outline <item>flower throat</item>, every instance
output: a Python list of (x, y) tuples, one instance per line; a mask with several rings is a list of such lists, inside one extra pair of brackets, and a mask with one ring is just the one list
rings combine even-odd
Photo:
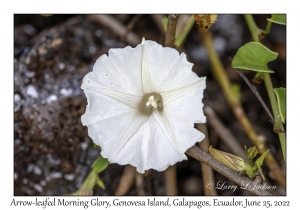
[(138, 108), (141, 113), (148, 116), (151, 115), (154, 110), (162, 111), (163, 109), (163, 101), (161, 95), (157, 93), (151, 92), (153, 93), (148, 93), (144, 95), (140, 103)]

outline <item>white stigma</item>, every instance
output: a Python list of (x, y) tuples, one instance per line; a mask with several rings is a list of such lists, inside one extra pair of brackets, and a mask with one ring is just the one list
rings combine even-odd
[(156, 109), (158, 106), (155, 99), (154, 100), (154, 96), (150, 96), (147, 103), (146, 102), (146, 106), (152, 105), (150, 106), (152, 106)]

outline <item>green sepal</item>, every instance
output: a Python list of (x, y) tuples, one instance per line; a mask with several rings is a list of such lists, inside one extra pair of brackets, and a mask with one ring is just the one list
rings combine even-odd
[(269, 151), (269, 149), (264, 153), (255, 161), (255, 166), (256, 164), (257, 168), (260, 168), (262, 165), (265, 157)]
[(105, 186), (103, 182), (100, 178), (99, 179), (98, 177), (97, 184), (100, 188), (105, 189)]
[(252, 166), (248, 165), (250, 164), (245, 163), (244, 166), (244, 171), (248, 176), (249, 178), (253, 179), (255, 176), (255, 171)]
[(100, 149), (102, 148), (98, 145), (96, 145), (93, 141), (93, 148), (98, 149), (96, 148), (100, 148)]
[(99, 173), (101, 172), (105, 169), (106, 169), (109, 164), (109, 163), (108, 159), (104, 158), (101, 156), (100, 155), (92, 165), (92, 168), (97, 172), (95, 173)]
[(253, 166), (253, 160), (257, 155), (259, 152), (257, 148), (255, 146), (251, 147), (247, 150), (246, 146), (245, 145), (246, 152), (248, 159), (249, 164), (252, 166)]
[(253, 168), (261, 174), (263, 180), (265, 180), (265, 177), (262, 171), (261, 167), (263, 163), (265, 157), (269, 151), (269, 148), (265, 153), (260, 156), (255, 162), (255, 166)]

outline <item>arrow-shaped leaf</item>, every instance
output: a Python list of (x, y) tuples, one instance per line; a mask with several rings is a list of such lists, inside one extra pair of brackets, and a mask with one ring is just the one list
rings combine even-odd
[(234, 68), (238, 68), (246, 70), (251, 70), (259, 72), (273, 73), (275, 72), (269, 69), (268, 70), (267, 63), (276, 59), (278, 55), (278, 53), (272, 51), (268, 49), (268, 48), (257, 42), (250, 42), (244, 45), (245, 46), (240, 47), (233, 59), (232, 63), (232, 67)]
[(273, 14), (270, 19), (269, 17), (267, 20), (274, 23), (284, 25), (286, 25), (286, 15), (284, 14)]

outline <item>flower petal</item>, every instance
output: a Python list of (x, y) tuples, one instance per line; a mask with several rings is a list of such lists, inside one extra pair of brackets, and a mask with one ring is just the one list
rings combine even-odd
[(143, 93), (145, 94), (153, 92), (157, 92), (154, 87), (151, 79), (150, 72), (150, 64), (148, 60), (148, 56), (147, 49), (144, 44), (145, 42), (143, 38), (142, 47), (142, 82)]
[(170, 123), (170, 127), (171, 127), (175, 137), (176, 137), (177, 143), (182, 150), (182, 151), (186, 152), (185, 151), (196, 143), (201, 141), (204, 139), (205, 135), (191, 126), (189, 125), (189, 121), (185, 119), (181, 118), (179, 118), (176, 116), (172, 114), (170, 114), (166, 112), (166, 115)]
[(84, 90), (86, 96), (88, 101), (88, 104), (86, 108), (86, 112), (82, 115), (81, 120), (83, 125), (89, 125), (101, 120), (115, 116), (122, 113), (127, 112), (134, 111), (135, 109), (116, 100), (102, 94), (101, 94), (87, 90)]
[(128, 125), (126, 130), (119, 139), (115, 142), (113, 147), (107, 155), (108, 160), (113, 163), (115, 162), (115, 159), (118, 154), (126, 144), (136, 132), (149, 118), (149, 116), (142, 115), (138, 113), (137, 113), (134, 118), (130, 121), (127, 120), (129, 119), (122, 119), (127, 121)]
[(145, 47), (147, 50), (147, 55), (149, 66), (149, 70), (152, 81), (155, 89), (159, 92), (164, 92), (184, 87), (197, 81), (199, 78), (193, 71), (192, 73), (192, 68), (193, 64), (187, 61), (185, 53), (183, 53), (179, 56), (178, 51), (172, 48), (167, 47), (163, 47), (155, 42), (153, 41), (145, 41)]
[(171, 165), (174, 165), (175, 163), (184, 159), (184, 157), (176, 151), (173, 147), (162, 129), (157, 122), (152, 114), (150, 117), (127, 143), (124, 147), (119, 153), (115, 161), (119, 164), (123, 165), (130, 164), (136, 167), (139, 173), (144, 173), (145, 170), (152, 168), (159, 171), (163, 171), (164, 170)]
[(180, 143), (179, 145), (178, 142), (171, 127), (170, 123), (164, 111), (162, 112), (154, 111), (153, 114), (157, 122), (161, 128), (172, 146), (177, 153), (183, 157), (181, 158), (187, 159), (185, 155), (184, 154), (185, 151), (184, 148), (180, 147)]
[(184, 87), (170, 91), (166, 92), (161, 92), (160, 95), (162, 96), (164, 105), (165, 106), (169, 103), (177, 99), (182, 97), (200, 86), (204, 87), (205, 89), (205, 81), (206, 77), (201, 77), (203, 78), (197, 78), (199, 79), (195, 82)]
[[(191, 125), (194, 126), (194, 123), (204, 123), (206, 122), (206, 118), (203, 112), (203, 103), (202, 101), (203, 97), (203, 93), (206, 86), (204, 82), (197, 87), (193, 90), (178, 98), (164, 105), (164, 109), (167, 113), (169, 115), (173, 115), (179, 118), (182, 118), (190, 122)], [(170, 95), (169, 99), (173, 98)]]
[(118, 73), (119, 74), (126, 78), (126, 79), (131, 86), (132, 90), (131, 94), (141, 95), (142, 93), (141, 69), (142, 63), (142, 50), (143, 46), (141, 44), (134, 48), (128, 46), (124, 48), (120, 49), (110, 49), (108, 52), (109, 56), (113, 62), (114, 66), (117, 66), (119, 70)]
[(137, 109), (140, 102), (142, 98), (142, 96), (137, 96), (121, 92), (103, 87), (99, 86), (96, 86), (91, 83), (89, 79), (88, 79), (82, 84), (81, 88), (85, 90), (87, 90), (91, 92), (95, 92), (96, 93), (105, 95), (129, 106), (135, 109)]
[[(105, 54), (98, 58), (96, 62), (93, 67), (93, 72), (89, 73), (86, 77), (89, 76), (88, 78), (84, 78), (84, 83), (86, 79), (90, 79), (95, 86), (100, 86), (134, 95), (142, 95), (141, 86), (139, 82), (141, 76), (135, 72), (141, 71), (140, 62), (141, 64), (141, 56), (129, 56), (126, 62), (128, 65), (121, 64), (115, 57), (122, 53), (118, 50), (109, 50), (109, 57)], [(137, 54), (141, 54), (141, 47), (135, 49), (131, 49)], [(134, 62), (137, 62), (134, 67), (132, 64)], [(131, 74), (128, 70), (131, 68)], [(129, 48), (124, 52), (128, 52)]]
[(89, 135), (97, 145), (100, 145), (102, 149), (102, 153), (106, 154), (102, 157), (107, 157), (109, 153), (113, 150), (115, 143), (118, 142), (126, 131), (129, 126), (128, 122), (130, 122), (134, 119), (136, 115), (136, 111), (130, 111), (132, 112), (127, 112), (121, 113), (112, 117), (100, 120), (88, 125), (88, 129)]

